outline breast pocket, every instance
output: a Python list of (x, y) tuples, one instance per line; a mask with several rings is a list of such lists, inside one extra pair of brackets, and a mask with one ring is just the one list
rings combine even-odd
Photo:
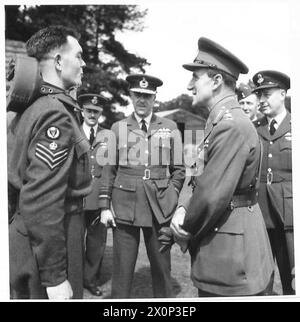
[(284, 170), (291, 171), (292, 167), (292, 142), (284, 137), (279, 143), (280, 155), (280, 161), (282, 170)]
[(131, 179), (126, 177), (117, 176), (115, 180), (113, 185), (112, 196), (112, 202), (116, 217), (122, 220), (130, 222), (134, 221), (134, 214), (136, 202), (136, 179)]
[(173, 157), (171, 154), (171, 143), (165, 140), (164, 141), (160, 141), (159, 144), (154, 145), (154, 146), (151, 151), (151, 164), (154, 165), (170, 165)]

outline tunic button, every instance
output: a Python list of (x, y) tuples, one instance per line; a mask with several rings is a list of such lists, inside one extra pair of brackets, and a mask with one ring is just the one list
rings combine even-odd
[(272, 154), (271, 153), (267, 156), (270, 158), (272, 158)]
[(213, 230), (216, 232), (218, 232), (219, 229), (217, 227)]
[(271, 146), (273, 143), (273, 141), (270, 141)]
[(92, 154), (91, 158), (94, 159), (94, 156)]
[(120, 185), (120, 189), (121, 188), (124, 186)]

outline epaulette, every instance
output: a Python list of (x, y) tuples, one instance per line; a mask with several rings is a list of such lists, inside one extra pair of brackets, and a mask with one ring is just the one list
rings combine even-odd
[(223, 116), (223, 120), (233, 120), (233, 117), (230, 111), (231, 110), (225, 110), (225, 112)]

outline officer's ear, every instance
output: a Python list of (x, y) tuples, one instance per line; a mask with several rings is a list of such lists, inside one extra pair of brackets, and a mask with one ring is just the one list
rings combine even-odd
[(62, 70), (61, 57), (62, 59), (61, 54), (57, 53), (54, 55), (54, 59), (55, 67), (60, 71)]
[(280, 89), (280, 95), (283, 100), (286, 98), (286, 94), (287, 94), (286, 90), (282, 89)]
[(223, 77), (222, 75), (218, 73), (219, 74), (215, 74), (212, 78), (213, 84), (213, 89), (215, 89), (219, 88), (220, 85), (224, 82)]

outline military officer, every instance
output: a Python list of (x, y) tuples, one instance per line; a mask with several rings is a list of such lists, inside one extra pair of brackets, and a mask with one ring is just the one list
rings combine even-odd
[(264, 149), (261, 180), (259, 195), (259, 203), (263, 213), (267, 228), (272, 248), (273, 254), (278, 266), (284, 294), (294, 294), (292, 287), (292, 271), (294, 267), (293, 215), (293, 211), (292, 204), (293, 200), (292, 191), (292, 148), (291, 117), (290, 113), (286, 110), (285, 101), (287, 91), (290, 87), (290, 78), (281, 72), (269, 70), (257, 72), (253, 77), (253, 81), (256, 86), (255, 91), (259, 97), (260, 101), (260, 110), (264, 115), (264, 117), (255, 122), (258, 133), (262, 141)]
[(194, 284), (198, 289), (199, 296), (240, 296), (260, 294), (265, 292), (272, 282), (273, 266), (273, 260), (267, 233), (261, 212), (257, 202), (257, 187), (260, 165), (260, 156), (261, 150), (258, 136), (251, 122), (239, 105), (235, 95), (235, 89), (236, 81), (240, 73), (248, 73), (248, 68), (244, 63), (226, 49), (209, 39), (202, 37), (198, 40), (198, 54), (194, 62), (182, 66), (194, 74), (187, 88), (193, 92), (193, 106), (206, 106), (210, 111), (205, 130), (204, 151), (204, 169), (202, 174), (195, 178), (193, 196), (177, 209), (172, 219), (171, 226), (175, 239), (188, 243), (191, 256), (191, 276)]
[(78, 97), (78, 104), (82, 107), (83, 119), (82, 129), (90, 144), (89, 159), (90, 157), (90, 169), (92, 177), (92, 191), (85, 199), (84, 213), (86, 226), (85, 258), (84, 273), (84, 287), (90, 291), (94, 296), (101, 296), (102, 293), (97, 284), (100, 274), (101, 266), (105, 250), (107, 233), (106, 228), (100, 221), (99, 194), (99, 181), (101, 176), (102, 166), (96, 161), (96, 154), (99, 146), (101, 146), (102, 142), (96, 139), (98, 133), (104, 129), (97, 123), (103, 111), (103, 106), (107, 100), (105, 97), (95, 94), (83, 94)]
[(237, 98), (240, 105), (242, 109), (249, 117), (252, 122), (256, 121), (257, 119), (258, 110), (259, 102), (258, 98), (256, 94), (249, 85), (244, 84), (240, 84), (236, 91), (237, 91)]
[(82, 49), (77, 40), (74, 31), (61, 26), (51, 26), (39, 31), (30, 38), (26, 45), (28, 55), (34, 57), (38, 60), (43, 81), (40, 87), (41, 96), (20, 115), (18, 121), (10, 133), (13, 144), (8, 166), (8, 174), (9, 184), (14, 188), (17, 195), (17, 208), (9, 228), (10, 284), (14, 298), (40, 298), (59, 299), (82, 298), (83, 294), (83, 239), (84, 235), (83, 214), (83, 197), (91, 192), (88, 159), (89, 144), (82, 134), (78, 120), (78, 104), (69, 94), (68, 90), (74, 86), (80, 86), (85, 64), (82, 58)]
[(173, 121), (156, 116), (153, 112), (153, 108), (156, 96), (156, 89), (164, 83), (155, 77), (144, 74), (131, 74), (126, 79), (129, 85), (130, 93), (135, 112), (124, 120), (114, 123), (111, 129), (117, 139), (117, 156), (115, 165), (104, 166), (101, 179), (100, 200), (102, 210), (101, 215), (101, 221), (106, 224), (111, 224), (115, 227), (113, 231), (113, 261), (112, 298), (129, 298), (138, 251), (140, 236), (140, 229), (142, 229), (151, 269), (154, 297), (172, 297), (172, 289), (170, 271), (170, 250), (163, 253), (158, 252), (161, 245), (158, 239), (158, 232), (161, 227), (168, 226), (172, 215), (177, 205), (178, 197), (184, 181), (185, 171), (182, 165), (182, 143), (180, 133)]

